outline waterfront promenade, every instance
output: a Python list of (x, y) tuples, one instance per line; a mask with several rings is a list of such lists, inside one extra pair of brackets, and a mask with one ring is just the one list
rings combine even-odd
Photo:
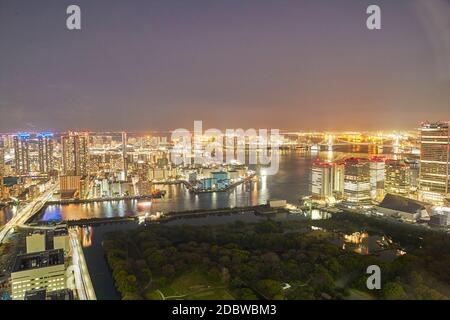
[(70, 243), (72, 251), (73, 266), (73, 270), (75, 281), (75, 285), (77, 290), (78, 296), (80, 300), (97, 300), (93, 285), (90, 276), (81, 245), (77, 233), (75, 229), (70, 229), (69, 231)]

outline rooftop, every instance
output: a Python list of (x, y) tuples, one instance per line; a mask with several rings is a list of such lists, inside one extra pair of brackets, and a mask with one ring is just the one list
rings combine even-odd
[(24, 299), (27, 300), (45, 300), (46, 298), (46, 289), (42, 288), (43, 289), (36, 289), (28, 291), (26, 291)]
[(427, 209), (427, 204), (419, 201), (392, 194), (387, 194), (383, 200), (378, 206), (384, 208), (399, 211), (411, 213), (415, 213), (419, 210)]
[(17, 255), (13, 268), (13, 272), (19, 272), (34, 269), (42, 268), (51, 266), (64, 264), (64, 252), (62, 249), (50, 250), (34, 253)]

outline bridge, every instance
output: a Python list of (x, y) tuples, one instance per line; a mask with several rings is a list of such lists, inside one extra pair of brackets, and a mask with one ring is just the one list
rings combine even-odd
[(53, 193), (57, 191), (59, 187), (59, 183), (55, 183), (49, 182), (50, 185), (46, 191), (36, 198), (21, 208), (19, 207), (17, 212), (12, 219), (8, 221), (0, 232), (0, 243), (2, 243), (6, 237), (10, 232), (13, 228), (24, 224), (35, 215), (38, 211), (42, 209), (48, 200), (52, 197)]
[(414, 147), (414, 142), (411, 142), (409, 137), (397, 134), (383, 135), (365, 135), (353, 133), (346, 134), (340, 133), (299, 133), (287, 132), (282, 134), (285, 138), (281, 147), (282, 148), (302, 148), (310, 150), (315, 148), (319, 151), (320, 147), (325, 147), (328, 151), (332, 151), (335, 146), (355, 145), (360, 146), (369, 146), (392, 147), (395, 152), (404, 147)]

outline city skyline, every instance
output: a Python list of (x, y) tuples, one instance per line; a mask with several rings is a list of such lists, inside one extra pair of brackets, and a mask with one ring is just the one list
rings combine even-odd
[[(288, 311), (282, 300), (450, 300), (450, 0), (78, 0), (0, 0), (0, 302), (4, 300), (157, 300), (157, 309), (166, 309), (166, 316), (282, 316)], [(208, 307), (207, 301), (229, 301)], [(196, 299), (195, 307), (185, 303)]]
[(259, 1), (257, 6), (241, 1), (211, 2), (197, 1), (184, 5), (176, 1), (139, 3), (135, 6), (115, 1), (80, 1), (83, 22), (81, 31), (68, 31), (65, 27), (67, 1), (30, 3), (25, 1), (0, 2), (0, 49), (2, 56), (0, 63), (0, 126), (3, 131), (32, 131), (36, 129), (59, 131), (87, 129), (96, 131), (111, 130), (164, 130), (180, 127), (197, 119), (205, 121), (210, 127), (277, 128), (293, 130), (320, 128), (325, 131), (407, 129), (423, 120), (446, 121), (450, 99), (450, 54), (448, 1), (376, 1), (382, 11), (382, 29), (373, 31), (366, 28), (366, 9), (370, 1), (345, 1), (345, 4), (327, 1), (286, 1), (281, 4), (270, 1)]
[[(88, 128), (69, 128), (62, 130), (50, 130), (47, 128), (37, 128), (21, 130), (17, 129), (6, 132), (0, 132), (0, 136), (12, 136), (26, 134), (39, 136), (40, 134), (59, 135), (70, 133), (105, 134), (110, 134), (119, 135), (123, 133), (127, 133), (139, 136), (151, 135), (160, 136), (168, 135), (178, 129), (185, 129), (190, 132), (194, 132), (193, 123), (186, 123), (186, 125), (179, 128), (162, 128), (159, 130), (147, 129), (137, 130), (130, 128), (126, 128), (114, 130), (109, 129), (99, 130)], [(326, 130), (322, 128), (311, 128), (310, 130), (299, 128), (291, 130), (283, 128), (275, 128), (268, 126), (259, 128), (241, 127), (234, 127), (226, 128), (222, 126), (212, 127), (207, 122), (205, 131), (209, 129), (228, 130), (236, 130), (241, 129), (245, 130), (252, 129), (258, 130), (262, 129), (278, 129), (281, 134), (297, 134), (316, 133), (339, 134), (351, 133), (365, 135), (363, 134), (386, 133), (419, 133), (423, 124), (432, 123), (450, 123), (450, 121), (445, 121), (441, 119), (434, 119), (429, 121), (421, 121), (415, 124), (405, 128), (393, 128), (379, 129), (375, 128), (371, 130), (344, 129), (340, 130)], [(194, 120), (198, 122), (202, 120)]]

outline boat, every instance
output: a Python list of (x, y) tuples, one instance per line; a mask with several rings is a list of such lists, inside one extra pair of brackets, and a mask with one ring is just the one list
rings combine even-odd
[(311, 146), (311, 151), (316, 152), (320, 151), (320, 146), (317, 144), (315, 144)]

